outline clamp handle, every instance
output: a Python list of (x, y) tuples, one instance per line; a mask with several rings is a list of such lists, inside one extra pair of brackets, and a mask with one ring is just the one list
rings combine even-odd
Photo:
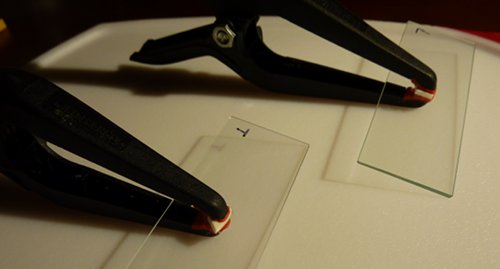
[[(335, 1), (331, 0), (282, 0), (268, 1), (260, 0), (254, 1), (248, 0), (240, 1), (218, 0), (215, 3), (217, 17), (215, 23), (155, 40), (148, 40), (139, 51), (132, 54), (130, 60), (150, 64), (167, 64), (207, 55), (213, 56), (225, 64), (245, 79), (259, 86), (273, 91), (292, 94), (340, 99), (363, 102), (375, 103), (379, 101), (381, 88), (385, 90), (380, 102), (388, 104), (411, 107), (419, 107), (431, 101), (435, 93), (437, 77), (430, 68), (371, 27), (362, 20), (357, 18)], [(389, 83), (385, 83), (346, 72), (276, 54), (265, 45), (262, 39), (262, 31), (257, 25), (260, 13), (264, 10), (280, 16), (324, 38), (408, 78), (414, 83), (414, 87), (405, 87)]]

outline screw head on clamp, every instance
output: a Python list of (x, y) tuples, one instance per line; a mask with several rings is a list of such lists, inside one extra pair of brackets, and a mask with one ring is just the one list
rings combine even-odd
[(213, 29), (212, 36), (213, 39), (218, 46), (222, 48), (231, 48), (233, 45), (234, 39), (236, 35), (232, 30), (228, 24), (226, 24), (222, 26), (218, 26)]

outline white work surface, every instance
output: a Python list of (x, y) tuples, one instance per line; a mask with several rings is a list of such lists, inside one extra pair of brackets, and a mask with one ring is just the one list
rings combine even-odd
[[(213, 22), (210, 18), (189, 19), (132, 21), (99, 25), (50, 51), (35, 61), (38, 71), (97, 110), (172, 161), (179, 163), (200, 136), (216, 135), (230, 116), (235, 116), (308, 143), (310, 147), (258, 266), (259, 269), (270, 268), (500, 268), (500, 166), (496, 164), (500, 158), (500, 128), (497, 123), (500, 112), (500, 47), (482, 40), (476, 49), (472, 75), (470, 95), (454, 197), (447, 198), (428, 192), (356, 163), (357, 156), (375, 106), (333, 100), (288, 96), (266, 92), (244, 81), (217, 60), (205, 57), (166, 66), (152, 67), (130, 62), (128, 56), (138, 50), (146, 39), (157, 38)], [(150, 227), (61, 207), (23, 190), (6, 179), (0, 178), (0, 268), (125, 268)], [(385, 80), (387, 72), (283, 20), (276, 18), (263, 18), (260, 23), (263, 27), (265, 42), (278, 53)], [(375, 22), (374, 26), (397, 42), (404, 29), (404, 24)], [(169, 236), (168, 232), (159, 232), (153, 236)], [(208, 260), (205, 268), (212, 268)], [(343, 132), (348, 127), (352, 134)]]

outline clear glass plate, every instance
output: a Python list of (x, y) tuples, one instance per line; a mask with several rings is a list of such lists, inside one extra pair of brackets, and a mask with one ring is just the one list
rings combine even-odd
[[(433, 101), (420, 108), (405, 108), (378, 104), (360, 154), (358, 161), (362, 164), (384, 172), (416, 185), (448, 197), (453, 195), (463, 129), (464, 125), (474, 52), (474, 45), (448, 36), (446, 32), (429, 26), (424, 26), (409, 22), (406, 27), (400, 46), (430, 66), (436, 73), (438, 78), (437, 93)], [(409, 80), (394, 73), (390, 73), (386, 82), (410, 86)]]
[(182, 167), (220, 193), (232, 209), (231, 226), (216, 237), (203, 237), (154, 227), (130, 262), (128, 268), (216, 268), (220, 269), (251, 268), (256, 267), (291, 187), (308, 148), (307, 144), (236, 118), (231, 118), (218, 137), (202, 137), (183, 162)]

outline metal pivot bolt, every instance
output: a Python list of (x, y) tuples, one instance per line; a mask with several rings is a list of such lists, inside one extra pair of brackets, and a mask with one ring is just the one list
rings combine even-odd
[(226, 25), (222, 26), (218, 26), (213, 29), (212, 35), (213, 39), (219, 47), (224, 48), (231, 48), (233, 45), (234, 39), (236, 35), (227, 23)]

